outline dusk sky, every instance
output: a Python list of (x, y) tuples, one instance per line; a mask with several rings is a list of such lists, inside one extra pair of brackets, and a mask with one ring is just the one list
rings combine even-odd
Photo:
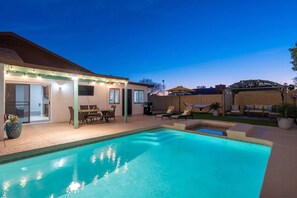
[(280, 83), (291, 83), (297, 73), (291, 70), (289, 47), (293, 47), (297, 39), (297, 0), (291, 0), (169, 0), (28, 0), (24, 1), (0, 0), (0, 31), (14, 32), (96, 73), (126, 77), (135, 82), (144, 78), (148, 78), (160, 83), (164, 80), (167, 89), (180, 85), (193, 89), (197, 86), (213, 86), (217, 84), (223, 84), (230, 85), (241, 80), (256, 79), (270, 80)]

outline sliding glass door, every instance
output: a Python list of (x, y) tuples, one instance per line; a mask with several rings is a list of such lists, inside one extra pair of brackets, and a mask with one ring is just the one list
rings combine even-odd
[(49, 98), (49, 86), (35, 85), (31, 85), (30, 88), (30, 93), (31, 97), (30, 104), (30, 122), (34, 122), (49, 121), (49, 103), (50, 105)]
[(27, 123), (30, 122), (30, 85), (22, 84), (6, 84), (5, 108), (6, 115), (7, 114), (13, 114), (18, 116), (23, 123)]
[(7, 83), (6, 85), (5, 108), (6, 114), (12, 114), (17, 115), (21, 119), (23, 123), (36, 122), (45, 121), (49, 121), (49, 111), (50, 107), (49, 92), (49, 86), (38, 85), (20, 84)]

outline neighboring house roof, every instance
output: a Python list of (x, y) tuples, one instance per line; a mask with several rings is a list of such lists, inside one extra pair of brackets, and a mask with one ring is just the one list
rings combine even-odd
[(223, 91), (216, 88), (203, 88), (201, 89), (193, 89), (194, 91), (190, 93), (193, 95), (203, 94), (201, 95), (205, 94), (221, 94), (222, 92)]
[(62, 57), (34, 43), (14, 33), (10, 32), (0, 32), (0, 63), (20, 66), (32, 68), (63, 72), (85, 75), (108, 78), (112, 78), (128, 80), (128, 78), (119, 77), (115, 76), (108, 75), (96, 74), (89, 70)]
[(259, 80), (242, 80), (239, 82), (233, 84), (229, 86), (230, 89), (235, 91), (248, 90), (256, 90), (273, 89), (279, 89), (283, 87), (281, 84), (271, 81), (266, 80), (262, 80), (258, 79)]

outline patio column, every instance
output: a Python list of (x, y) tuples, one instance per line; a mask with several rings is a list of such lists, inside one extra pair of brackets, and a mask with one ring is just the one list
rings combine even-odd
[(128, 93), (127, 86), (128, 82), (125, 82), (124, 85), (125, 85), (124, 88), (124, 122), (127, 123), (128, 121)]
[(4, 100), (5, 92), (4, 94), (5, 87), (4, 89), (5, 84), (4, 77), (4, 64), (0, 64), (0, 128), (1, 126), (0, 133), (0, 140), (3, 140), (4, 138), (4, 132), (3, 128), (4, 122), (3, 116), (5, 112), (4, 103), (5, 101)]
[(74, 102), (73, 106), (74, 112), (74, 127), (76, 130), (79, 126), (78, 119), (78, 77), (74, 77), (72, 78), (74, 83), (73, 84), (74, 88), (73, 86), (74, 90)]

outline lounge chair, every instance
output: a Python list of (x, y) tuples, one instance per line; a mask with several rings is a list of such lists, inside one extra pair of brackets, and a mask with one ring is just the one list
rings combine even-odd
[(240, 108), (239, 110), (239, 105), (231, 105), (231, 109), (230, 114), (233, 115), (241, 115)]
[(177, 123), (180, 118), (184, 118), (186, 120), (191, 114), (193, 107), (191, 106), (187, 106), (182, 114), (177, 115), (173, 115), (169, 118), (172, 119), (177, 119)]
[(155, 115), (155, 119), (158, 118), (164, 119), (162, 118), (166, 117), (169, 117), (173, 115), (174, 110), (175, 106), (169, 106), (166, 113), (160, 114)]

